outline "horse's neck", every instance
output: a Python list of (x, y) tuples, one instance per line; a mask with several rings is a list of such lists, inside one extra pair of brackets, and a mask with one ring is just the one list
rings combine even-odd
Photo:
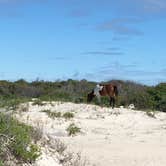
[(106, 87), (104, 85), (101, 91), (100, 90), (100, 95), (103, 96), (107, 96), (108, 95), (106, 89)]

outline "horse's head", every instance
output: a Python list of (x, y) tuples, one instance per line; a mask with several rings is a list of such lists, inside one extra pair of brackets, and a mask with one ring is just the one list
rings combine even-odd
[(95, 97), (94, 92), (94, 90), (92, 90), (89, 94), (88, 92), (87, 98), (87, 102), (91, 102), (94, 97)]

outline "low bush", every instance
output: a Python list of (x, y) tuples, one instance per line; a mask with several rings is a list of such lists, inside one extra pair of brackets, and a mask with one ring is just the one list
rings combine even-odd
[(20, 104), (23, 103), (28, 102), (28, 98), (17, 98), (13, 97), (15, 98), (0, 98), (0, 107), (6, 108), (8, 110), (17, 110)]
[[(34, 105), (44, 105), (43, 101), (62, 101), (79, 103), (86, 102), (87, 98), (87, 95), (99, 82), (91, 82), (84, 80), (79, 81), (70, 79), (65, 81), (58, 81), (52, 82), (48, 81), (38, 80), (32, 82), (28, 82), (22, 79), (15, 82), (6, 81), (0, 80), (0, 107), (7, 104), (10, 108), (15, 109), (18, 101), (15, 100), (15, 98), (23, 99), (21, 98), (38, 98), (38, 100), (34, 101)], [(116, 106), (120, 106), (122, 105), (126, 107), (132, 103), (135, 105), (136, 109), (155, 109), (161, 111), (166, 111), (166, 83), (161, 83), (155, 86), (149, 86), (143, 85), (130, 81), (115, 80), (111, 80), (107, 82), (101, 82), (102, 84), (110, 83), (114, 83), (118, 88), (119, 93), (118, 98), (116, 102)], [(102, 98), (102, 104), (105, 106), (109, 106), (109, 98)], [(96, 98), (92, 103), (98, 104)]]
[(33, 105), (44, 106), (45, 104), (46, 103), (42, 103), (44, 102), (39, 99), (38, 99), (36, 100), (31, 104)]
[(65, 118), (66, 120), (70, 119), (74, 117), (74, 114), (71, 112), (67, 112), (63, 114), (60, 112), (58, 112), (54, 111), (54, 112), (50, 110), (43, 110), (40, 112), (45, 112), (49, 117), (53, 119), (58, 118)]
[(42, 112), (45, 112), (49, 117), (53, 119), (58, 118), (62, 117), (61, 116), (61, 112), (53, 112), (50, 110), (42, 110)]
[(26, 125), (18, 122), (18, 121), (10, 117), (12, 116), (8, 115), (5, 115), (1, 113), (0, 114), (0, 143), (1, 141), (0, 148), (0, 157), (1, 163), (10, 160), (11, 155), (12, 156), (17, 160), (19, 160), (19, 162), (28, 162), (30, 163), (36, 160), (40, 155), (40, 148), (36, 145), (32, 143), (33, 137), (32, 132), (33, 134), (33, 130), (32, 127)]
[(69, 136), (73, 136), (80, 132), (81, 132), (80, 128), (78, 127), (73, 123), (71, 124), (70, 124), (66, 130), (67, 131)]
[(0, 166), (3, 166), (4, 165), (1, 159), (0, 160)]
[(63, 116), (65, 119), (69, 119), (74, 118), (74, 114), (71, 112), (67, 112), (63, 114)]

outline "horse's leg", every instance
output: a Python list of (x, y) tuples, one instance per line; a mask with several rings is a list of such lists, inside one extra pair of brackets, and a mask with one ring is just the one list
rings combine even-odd
[(113, 100), (112, 99), (114, 98), (110, 97), (110, 106), (112, 106), (112, 102)]
[(112, 97), (113, 107), (112, 105), (113, 110), (115, 106), (115, 99), (116, 98)]

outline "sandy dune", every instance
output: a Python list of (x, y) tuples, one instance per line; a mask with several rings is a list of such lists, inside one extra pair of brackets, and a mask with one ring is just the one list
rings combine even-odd
[[(65, 103), (59, 102), (53, 102), (52, 104), (48, 104), (44, 106), (34, 106), (29, 102), (29, 111), (20, 113), (16, 115), (19, 120), (39, 128), (42, 128), (44, 135), (48, 135), (53, 139), (59, 138), (68, 145), (68, 149), (76, 152), (80, 152), (90, 161), (91, 165), (102, 166), (166, 166), (166, 114), (164, 113), (156, 113), (155, 118), (147, 116), (145, 112), (139, 111), (135, 111), (127, 109), (121, 108), (116, 108), (113, 110), (110, 108), (101, 107), (92, 105), (82, 104)], [(41, 110), (49, 109), (53, 111), (62, 112), (73, 112), (75, 116), (72, 120), (66, 120), (63, 118), (59, 118), (53, 119), (49, 118), (47, 114), (41, 111)], [(76, 136), (70, 137), (67, 135), (66, 128), (73, 122), (79, 127), (81, 128), (81, 133)], [(59, 165), (57, 159), (49, 158), (47, 155), (48, 159), (46, 161), (45, 157), (44, 157), (38, 161), (40, 165), (46, 166)]]

